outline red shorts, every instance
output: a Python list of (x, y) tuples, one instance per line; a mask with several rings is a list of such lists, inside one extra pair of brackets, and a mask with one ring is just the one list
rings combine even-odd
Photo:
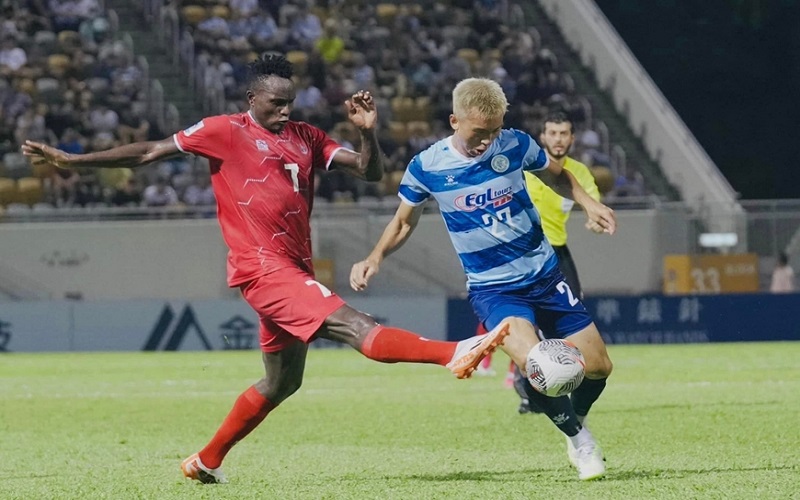
[(286, 267), (279, 270), (240, 285), (244, 298), (260, 317), (260, 328), (259, 332), (261, 351), (266, 352), (277, 352), (297, 341), (310, 342), (328, 316), (345, 304), (340, 297), (316, 281), (310, 274), (293, 267)]

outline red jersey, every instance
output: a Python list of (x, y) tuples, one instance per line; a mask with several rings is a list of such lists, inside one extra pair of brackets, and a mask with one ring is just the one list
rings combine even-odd
[(309, 220), (314, 196), (314, 168), (328, 169), (335, 152), (342, 147), (319, 129), (303, 122), (288, 122), (280, 135), (266, 130), (246, 113), (210, 117), (173, 136), (179, 150), (208, 158), (210, 162), (211, 180), (217, 203), (218, 218), (224, 240), (229, 248), (227, 274), (229, 286), (235, 286), (286, 266), (295, 266), (313, 275)]

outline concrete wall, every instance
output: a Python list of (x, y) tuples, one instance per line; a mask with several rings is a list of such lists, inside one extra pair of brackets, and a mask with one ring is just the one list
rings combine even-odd
[[(24, 287), (36, 291), (39, 297), (57, 299), (72, 297), (88, 300), (125, 299), (212, 299), (237, 297), (239, 292), (228, 289), (225, 283), (226, 251), (215, 220), (183, 221), (79, 222), (0, 224), (0, 288)], [(667, 252), (686, 252), (687, 223), (682, 219), (656, 210), (619, 212), (619, 233), (613, 237), (594, 235), (583, 228), (584, 214), (576, 213), (570, 223), (570, 246), (578, 264), (586, 293), (640, 293), (660, 290), (661, 256)], [(439, 214), (424, 215), (410, 241), (386, 262), (364, 296), (420, 295), (449, 296), (464, 294), (465, 279)], [(381, 233), (390, 216), (322, 217), (315, 219), (316, 257), (334, 259), (335, 265), (336, 291), (346, 297), (354, 296), (348, 286), (349, 269), (354, 262), (365, 257)]]
[[(168, 301), (150, 300), (42, 301), (8, 302), (0, 303), (0, 352), (115, 351), (203, 350), (258, 349), (258, 318), (244, 301), (229, 299), (212, 300)], [(432, 339), (445, 339), (447, 334), (446, 317), (446, 298), (395, 297), (391, 298), (357, 298), (350, 302), (352, 306), (370, 314), (383, 323), (412, 330)], [(327, 342), (321, 341), (313, 345), (324, 346)]]

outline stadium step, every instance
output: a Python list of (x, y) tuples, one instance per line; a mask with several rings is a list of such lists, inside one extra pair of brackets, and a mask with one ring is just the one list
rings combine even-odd
[[(148, 61), (150, 80), (158, 80), (163, 87), (165, 102), (173, 104), (180, 114), (180, 126), (183, 127), (199, 121), (202, 117), (202, 110), (197, 98), (191, 90), (185, 73), (173, 62), (169, 47), (165, 46), (159, 39), (156, 25), (148, 25), (145, 20), (140, 1), (136, 0), (106, 0), (106, 7), (115, 11), (119, 19), (119, 31), (128, 34), (131, 38), (136, 56), (142, 56)], [(173, 131), (164, 131), (168, 133)]]

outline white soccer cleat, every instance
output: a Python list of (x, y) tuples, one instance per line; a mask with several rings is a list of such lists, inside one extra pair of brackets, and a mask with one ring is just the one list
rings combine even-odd
[(567, 449), (567, 453), (569, 461), (574, 467), (578, 468), (578, 453), (569, 436), (565, 436), (566, 438)]
[(605, 475), (606, 471), (606, 467), (605, 458), (603, 458), (603, 452), (593, 437), (576, 448), (570, 442), (567, 446), (567, 452), (570, 461), (578, 470), (578, 478), (582, 481), (590, 481), (594, 479), (599, 479)]
[[(573, 444), (571, 439), (567, 435), (566, 438), (567, 450), (568, 458), (570, 462), (574, 467), (578, 468), (578, 455), (577, 450)], [(578, 419), (584, 429), (589, 430), (586, 423), (587, 417), (585, 416), (578, 416)], [(601, 453), (601, 458), (605, 459)]]
[(204, 466), (196, 452), (181, 463), (181, 469), (185, 477), (190, 479), (199, 481), (205, 484), (222, 484), (229, 483), (221, 468), (211, 469)]
[(491, 331), (486, 334), (473, 337), (459, 342), (451, 362), (446, 365), (456, 377), (460, 379), (469, 378), (479, 365), (483, 358), (493, 351), (504, 342), (506, 336), (508, 336), (510, 326), (508, 322), (503, 322)]
[(575, 464), (578, 470), (580, 480), (588, 481), (598, 479), (605, 475), (605, 465), (602, 452), (598, 444), (592, 440), (583, 444), (575, 450), (575, 456), (576, 460)]

